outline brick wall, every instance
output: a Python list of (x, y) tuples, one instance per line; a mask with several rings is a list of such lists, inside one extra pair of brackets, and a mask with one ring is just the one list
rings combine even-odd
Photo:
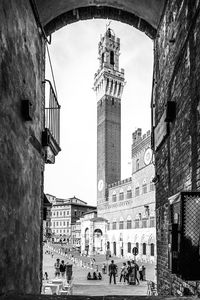
[[(0, 294), (11, 292), (20, 293), (39, 293), (41, 284), (42, 252), (41, 242), (42, 234), (42, 220), (41, 205), (43, 198), (43, 169), (44, 165), (42, 156), (41, 137), (44, 113), (43, 106), (42, 80), (44, 80), (44, 58), (43, 43), (37, 27), (29, 1), (14, 1), (1, 1), (0, 8), (0, 18), (1, 22), (0, 35), (0, 113), (0, 225)], [(31, 100), (33, 105), (33, 121), (25, 121), (21, 112), (21, 100)]]
[(172, 276), (168, 267), (168, 235), (169, 213), (168, 197), (169, 197), (181, 191), (199, 191), (200, 187), (200, 166), (199, 159), (200, 145), (199, 136), (200, 118), (199, 114), (200, 110), (199, 100), (200, 92), (199, 86), (200, 70), (200, 26), (199, 1), (174, 0), (167, 1), (164, 14), (160, 24), (155, 44), (154, 82), (153, 87), (153, 103), (155, 103), (155, 125), (157, 125), (165, 109), (166, 101), (172, 101), (176, 102), (176, 119), (168, 124), (168, 134), (164, 141), (157, 150), (155, 158), (156, 164), (156, 173), (160, 176), (156, 188), (157, 233), (158, 275), (158, 289), (160, 294), (164, 294), (183, 295), (186, 291), (186, 286), (193, 294), (195, 291), (195, 283), (185, 283), (175, 275)]

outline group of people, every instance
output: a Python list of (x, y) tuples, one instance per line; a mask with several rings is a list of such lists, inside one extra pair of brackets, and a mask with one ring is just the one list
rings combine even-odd
[[(142, 281), (144, 280), (144, 276), (145, 268), (146, 267), (142, 266), (139, 267), (137, 263), (133, 260), (129, 261), (127, 261), (127, 263), (124, 262), (121, 268), (119, 281), (122, 282), (132, 285), (139, 284), (138, 273), (139, 272), (141, 282)], [(115, 264), (113, 260), (112, 260), (110, 265), (109, 266), (109, 281), (111, 285), (112, 280), (112, 278), (115, 285), (116, 283), (116, 277), (118, 273), (118, 269), (116, 264)]]
[(61, 274), (62, 279), (63, 277), (64, 279), (67, 267), (68, 262), (66, 265), (64, 261), (65, 260), (61, 260), (61, 263), (59, 258), (57, 258), (55, 263), (54, 265), (55, 273), (55, 277), (59, 278)]
[(97, 279), (101, 280), (102, 278), (102, 276), (100, 272), (98, 272), (98, 274), (95, 272), (93, 272), (93, 277), (90, 272), (89, 272), (87, 276), (87, 280), (99, 280)]

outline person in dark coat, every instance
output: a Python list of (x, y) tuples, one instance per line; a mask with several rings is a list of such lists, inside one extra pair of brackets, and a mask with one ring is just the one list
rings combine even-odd
[(109, 273), (110, 281), (109, 281), (111, 285), (112, 277), (113, 277), (114, 284), (116, 284), (116, 278), (117, 270), (117, 266), (118, 265), (114, 264), (114, 260), (111, 260), (111, 264), (109, 266)]

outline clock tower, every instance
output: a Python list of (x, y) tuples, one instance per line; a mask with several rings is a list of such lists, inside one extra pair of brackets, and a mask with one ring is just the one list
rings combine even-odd
[(107, 185), (115, 182), (121, 180), (121, 100), (124, 84), (124, 69), (119, 69), (120, 39), (116, 37), (113, 31), (109, 27), (101, 38), (98, 47), (99, 68), (94, 77), (94, 89), (96, 93), (97, 105), (97, 205), (107, 200)]

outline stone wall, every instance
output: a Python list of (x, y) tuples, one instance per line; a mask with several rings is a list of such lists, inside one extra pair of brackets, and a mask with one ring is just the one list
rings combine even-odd
[(168, 198), (180, 191), (200, 191), (200, 164), (199, 156), (200, 142), (199, 138), (200, 122), (200, 106), (199, 102), (200, 96), (199, 82), (200, 76), (200, 5), (199, 1), (175, 0), (166, 2), (165, 12), (160, 24), (155, 44), (154, 82), (153, 89), (153, 102), (155, 105), (155, 126), (157, 126), (165, 109), (166, 101), (174, 101), (176, 104), (176, 119), (172, 122), (168, 123), (168, 134), (156, 152), (156, 172), (159, 180), (156, 187), (157, 232), (158, 276), (158, 289), (160, 294), (165, 294), (182, 295), (186, 292), (195, 293), (195, 283), (185, 283), (175, 275), (172, 276), (168, 267), (168, 237), (169, 211)]
[[(42, 257), (41, 240), (41, 206), (43, 195), (43, 171), (44, 165), (42, 157), (41, 138), (41, 134), (43, 126), (44, 106), (42, 87), (42, 80), (44, 80), (44, 53), (43, 42), (35, 21), (33, 13), (29, 1), (21, 0), (11, 0), (13, 1), (2, 0), (0, 4), (0, 18), (1, 22), (0, 31), (0, 142), (0, 255), (0, 294), (11, 292), (22, 293), (39, 293), (41, 281), (41, 261)], [(22, 115), (21, 106), (21, 101), (26, 99), (32, 101), (33, 121), (26, 121)]]

